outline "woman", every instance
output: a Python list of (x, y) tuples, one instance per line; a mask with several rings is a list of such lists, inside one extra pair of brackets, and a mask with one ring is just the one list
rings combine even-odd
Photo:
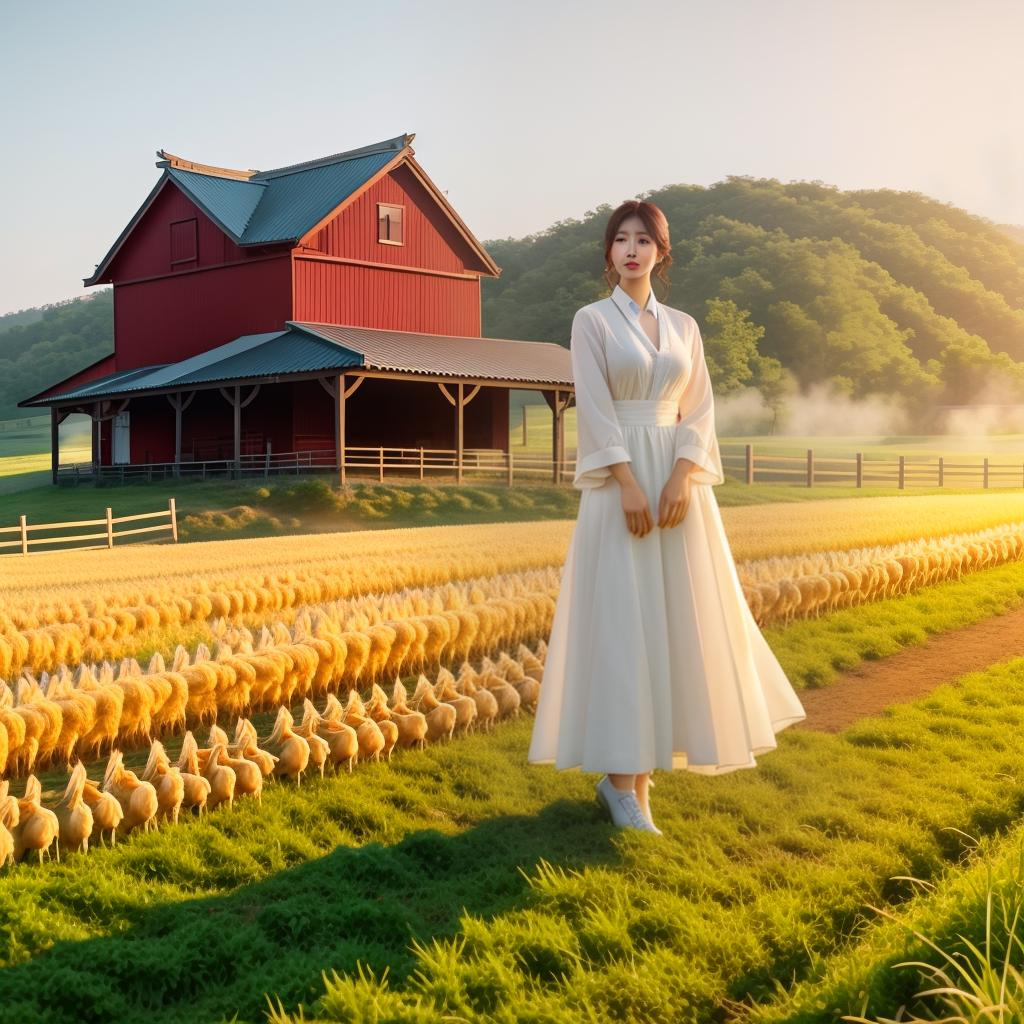
[(656, 205), (636, 200), (623, 203), (611, 216), (605, 234), (605, 277), (613, 293), (576, 311), (570, 334), (578, 433), (574, 486), (581, 490), (578, 517), (563, 569), (528, 758), (529, 763), (554, 763), (556, 768), (607, 772), (597, 785), (597, 798), (617, 825), (656, 832), (649, 806), (648, 788), (654, 767), (717, 774), (756, 765), (754, 756), (776, 748), (775, 733), (805, 717), (804, 709), (748, 609), (711, 487), (725, 481), (715, 429), (713, 396), (698, 325), (690, 314), (658, 303), (651, 288), (652, 268), (666, 285), (671, 256), (667, 221)]

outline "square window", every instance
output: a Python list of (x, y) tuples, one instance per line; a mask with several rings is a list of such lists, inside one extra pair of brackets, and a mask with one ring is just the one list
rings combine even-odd
[(403, 244), (403, 205), (378, 203), (378, 241), (387, 244)]

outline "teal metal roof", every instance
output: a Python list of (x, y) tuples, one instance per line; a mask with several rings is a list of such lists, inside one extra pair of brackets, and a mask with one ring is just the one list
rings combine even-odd
[(414, 374), (555, 384), (572, 387), (571, 355), (567, 347), (551, 343), (420, 333), (288, 321), (285, 330), (242, 336), (220, 346), (172, 364), (154, 365), (112, 374), (62, 392), (18, 404), (24, 406), (66, 405), (141, 393), (170, 391), (225, 381), (242, 381), (361, 367), (371, 370), (389, 370)]
[(201, 384), (348, 368), (363, 365), (364, 358), (361, 353), (303, 331), (285, 330), (238, 337), (230, 342), (176, 363), (146, 366), (105, 376), (89, 383), (24, 404), (30, 406), (62, 405), (154, 391), (165, 391)]
[(245, 229), (266, 191), (267, 186), (246, 181), (197, 173), (169, 167), (165, 173), (237, 243), (241, 242)]
[(371, 145), (294, 165), (263, 171), (246, 172), (215, 168), (201, 170), (202, 165), (190, 165), (193, 169), (182, 167), (169, 158), (158, 162), (163, 174), (145, 201), (84, 284), (95, 284), (100, 280), (119, 249), (168, 180), (179, 188), (237, 244), (243, 246), (295, 241), (304, 235), (374, 176), (411, 142), (413, 136), (404, 134)]
[(250, 220), (241, 239), (243, 245), (297, 239), (321, 221), (354, 192), (373, 177), (394, 158), (397, 147), (380, 152), (294, 172), (264, 177), (258, 175), (249, 181), (259, 183), (249, 186), (262, 189), (263, 195)]

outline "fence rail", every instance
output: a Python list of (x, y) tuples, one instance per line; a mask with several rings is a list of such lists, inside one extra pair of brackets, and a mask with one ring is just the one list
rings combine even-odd
[[(26, 516), (21, 514), (18, 526), (0, 527), (0, 535), (15, 533), (19, 534), (18, 540), (0, 540), (0, 549), (18, 548), (23, 555), (30, 554), (30, 547), (49, 544), (64, 544), (86, 540), (103, 540), (101, 544), (77, 545), (72, 550), (87, 550), (113, 547), (115, 538), (158, 532), (170, 532), (172, 541), (177, 543), (178, 537), (175, 498), (169, 497), (167, 510), (114, 517), (111, 508), (107, 506), (105, 518), (100, 519), (54, 523), (28, 524)], [(29, 538), (29, 533), (33, 531), (71, 529), (103, 525), (104, 532)], [(114, 526), (119, 524), (166, 517), (167, 523), (115, 531)], [(0, 554), (13, 554), (13, 551), (0, 551)]]
[[(887, 458), (867, 458), (859, 451), (852, 456), (816, 456), (813, 448), (804, 455), (755, 454), (754, 445), (721, 445), (723, 467), (729, 476), (746, 483), (791, 483), (809, 487), (822, 484), (876, 485), (897, 487), (990, 486), (1024, 487), (1024, 462), (994, 462), (985, 456), (980, 462), (950, 462), (946, 456), (894, 456)], [(472, 476), (478, 479), (501, 478), (511, 487), (517, 479), (529, 481), (544, 477), (554, 482), (571, 483), (575, 469), (575, 459), (557, 461), (542, 453), (518, 453), (495, 449), (463, 449), (461, 466), (455, 449), (417, 447), (345, 446), (345, 473), (360, 476), (426, 479), (430, 476)], [(238, 460), (228, 459), (96, 466), (89, 462), (58, 466), (58, 483), (155, 481), (170, 478), (242, 478), (286, 473), (337, 472), (334, 450), (319, 448), (290, 452), (242, 454)]]
[(980, 463), (948, 462), (946, 456), (913, 456), (898, 455), (888, 458), (865, 458), (862, 452), (856, 452), (853, 457), (831, 456), (815, 457), (814, 449), (807, 449), (804, 456), (766, 455), (755, 456), (753, 444), (746, 444), (740, 453), (727, 452), (725, 445), (721, 446), (723, 469), (734, 473), (747, 484), (781, 482), (792, 482), (811, 487), (818, 483), (834, 484), (848, 482), (859, 488), (867, 483), (904, 489), (909, 486), (945, 487), (951, 478), (955, 478), (954, 486), (979, 485), (985, 489), (995, 486), (1024, 487), (1024, 462), (993, 463), (989, 457), (983, 457)]

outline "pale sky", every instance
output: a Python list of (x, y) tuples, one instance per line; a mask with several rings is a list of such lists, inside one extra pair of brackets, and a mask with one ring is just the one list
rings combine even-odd
[(158, 180), (157, 149), (214, 165), (262, 169), (299, 162), (411, 132), (417, 159), (480, 240), (519, 237), (672, 183), (712, 184), (731, 174), (826, 182), (844, 189), (884, 187), (922, 192), (998, 222), (1024, 224), (1024, 4), (1015, 0), (649, 0), (645, 3), (447, 0), (375, 3), (184, 0), (174, 4), (4, 0), (0, 43), (0, 182), (4, 199), (0, 313), (84, 294), (83, 283)]

